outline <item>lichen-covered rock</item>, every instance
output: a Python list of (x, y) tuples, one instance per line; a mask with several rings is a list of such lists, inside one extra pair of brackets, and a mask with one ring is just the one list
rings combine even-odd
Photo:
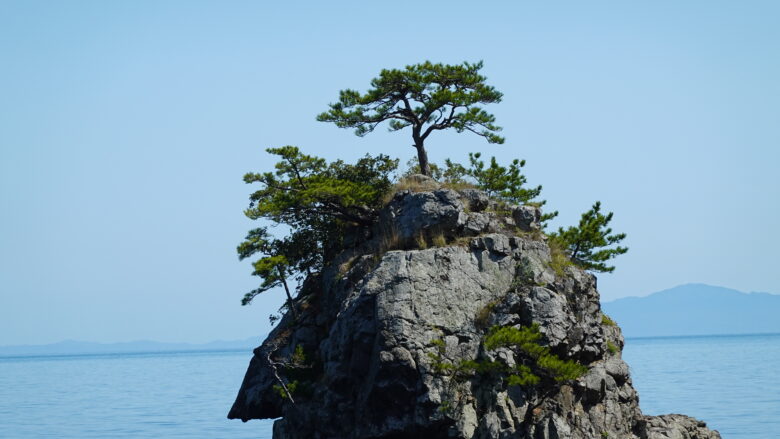
[(466, 189), (458, 191), (447, 189), (437, 189), (429, 191), (416, 192), (409, 190), (399, 191), (382, 211), (376, 229), (377, 235), (391, 236), (407, 247), (417, 239), (427, 239), (438, 234), (447, 238), (474, 236), (499, 232), (511, 234), (538, 231), (540, 227), (541, 210), (534, 206), (512, 206), (500, 205), (490, 200), (484, 192), (473, 189)]
[(517, 206), (512, 209), (512, 217), (519, 228), (526, 232), (540, 229), (541, 211), (538, 207), (532, 206)]
[[(301, 316), (296, 323), (286, 315), (254, 355), (229, 417), (238, 419), (275, 418), (274, 437), (278, 439), (439, 438), (619, 438), (644, 439), (671, 438), (710, 439), (720, 437), (697, 420), (679, 415), (648, 417), (641, 415), (627, 366), (619, 356), (624, 343), (618, 327), (603, 323), (595, 277), (574, 267), (565, 267), (563, 277), (550, 268), (550, 251), (540, 234), (516, 233), (515, 224), (527, 216), (504, 219), (497, 213), (476, 209), (470, 200), (478, 198), (443, 189), (426, 192), (398, 193), (381, 215), (380, 226), (393, 229), (406, 240), (436, 230), (449, 238), (450, 245), (424, 249), (390, 250), (381, 255), (362, 254), (358, 248), (344, 254), (349, 263), (331, 265), (322, 274), (308, 279), (297, 302)], [(502, 378), (487, 374), (458, 372), (456, 366), (471, 360), (499, 361), (511, 366), (516, 359), (508, 349), (485, 350), (484, 339), (492, 325), (524, 327), (537, 323), (543, 345), (557, 356), (587, 366), (587, 372), (577, 379), (560, 382), (545, 379), (534, 385), (510, 386)], [(296, 350), (305, 352), (305, 362), (293, 362)], [(280, 387), (280, 381), (293, 386), (289, 396)], [(538, 222), (538, 208), (528, 216)], [(366, 242), (365, 249), (381, 248)]]
[(439, 233), (449, 236), (456, 236), (461, 225), (465, 220), (466, 216), (463, 205), (457, 192), (445, 189), (428, 192), (413, 192), (408, 190), (397, 193), (380, 215), (379, 226), (379, 233), (396, 235), (401, 242), (411, 242), (422, 234), (429, 234)]
[(468, 188), (466, 189), (462, 189), (458, 191), (465, 201), (465, 204), (470, 212), (481, 212), (488, 208), (490, 204), (490, 199), (485, 192), (475, 189)]

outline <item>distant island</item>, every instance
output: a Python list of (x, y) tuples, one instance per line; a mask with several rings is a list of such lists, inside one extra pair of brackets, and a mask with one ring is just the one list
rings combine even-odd
[(132, 353), (157, 352), (207, 351), (226, 350), (245, 350), (250, 353), (261, 341), (259, 337), (251, 337), (246, 339), (229, 341), (220, 340), (202, 344), (180, 343), (167, 343), (144, 340), (138, 341), (115, 343), (102, 343), (68, 340), (56, 343), (43, 345), (30, 345), (0, 346), (0, 357), (4, 357), (28, 355), (68, 355), (91, 354)]
[(774, 333), (780, 333), (780, 295), (756, 292), (746, 293), (731, 289), (703, 284), (688, 284), (678, 286), (642, 297), (627, 297), (601, 304), (604, 312), (619, 324), (625, 337), (681, 336)]

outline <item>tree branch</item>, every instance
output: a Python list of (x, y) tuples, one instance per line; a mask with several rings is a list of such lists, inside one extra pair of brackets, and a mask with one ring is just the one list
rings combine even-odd
[(271, 359), (271, 355), (278, 349), (278, 345), (275, 343), (271, 343), (271, 347), (274, 348), (269, 350), (266, 353), (266, 360), (269, 366), (272, 370), (275, 378), (282, 388), (292, 404), (295, 405), (295, 402), (293, 398), (292, 394), (285, 383), (280, 376), (278, 372), (277, 363)]
[(407, 97), (404, 92), (404, 94), (400, 96), (404, 104), (406, 112), (414, 119), (411, 122), (416, 125), (421, 125), (420, 121), (414, 112)]
[(454, 119), (454, 115), (456, 108), (461, 107), (458, 105), (453, 105), (451, 108), (450, 115), (441, 123), (436, 123), (428, 127), (425, 132), (421, 137), (424, 140), (429, 136), (432, 131), (445, 129), (450, 127), (452, 122)]

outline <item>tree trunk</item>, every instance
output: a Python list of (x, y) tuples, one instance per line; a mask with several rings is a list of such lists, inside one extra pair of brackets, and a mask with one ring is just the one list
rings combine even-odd
[(284, 287), (287, 296), (288, 302), (288, 306), (293, 314), (294, 319), (297, 323), (298, 319), (299, 321), (297, 311), (294, 306), (294, 305), (288, 285), (286, 281), (285, 271), (281, 266), (277, 266), (280, 275), (281, 281)]
[(428, 176), (431, 176), (430, 168), (426, 151), (425, 151), (422, 140), (415, 142), (415, 147), (417, 150), (418, 156), (418, 160), (421, 174)]

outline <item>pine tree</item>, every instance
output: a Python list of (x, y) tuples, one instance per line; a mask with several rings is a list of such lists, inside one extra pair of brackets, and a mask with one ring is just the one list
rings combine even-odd
[(514, 159), (508, 167), (499, 165), (495, 157), (491, 157), (489, 166), (485, 167), (484, 161), (480, 160), (482, 153), (469, 153), (470, 168), (465, 169), (465, 174), (473, 178), (476, 182), (477, 187), (485, 191), (487, 195), (517, 204), (525, 204), (530, 202), (541, 194), (542, 186), (540, 185), (534, 188), (525, 188), (527, 178), (520, 171), (525, 166), (526, 160)]
[(349, 227), (370, 227), (375, 223), (383, 197), (392, 185), (390, 177), (399, 163), (384, 155), (363, 157), (354, 164), (347, 164), (340, 160), (328, 163), (324, 159), (304, 154), (295, 146), (266, 149), (266, 151), (281, 158), (275, 165), (275, 172), (249, 173), (244, 176), (245, 183), (259, 183), (262, 187), (250, 195), (250, 206), (243, 213), (252, 220), (265, 220), (291, 231), (288, 235), (280, 238), (272, 237), (265, 226), (251, 230), (237, 249), (240, 259), (261, 255), (253, 264), (253, 274), (263, 279), (261, 285), (244, 296), (242, 305), (249, 304), (256, 295), (278, 286), (283, 286), (287, 294), (289, 308), (295, 313), (291, 290), (286, 280), (293, 278), (298, 288), (306, 274), (319, 271), (332, 254), (339, 251), (345, 229)]
[(256, 295), (278, 286), (283, 286), (287, 297), (287, 306), (297, 321), (297, 311), (294, 306), (293, 300), (287, 280), (293, 273), (290, 261), (290, 245), (294, 242), (301, 244), (296, 238), (281, 240), (275, 239), (269, 235), (265, 227), (251, 229), (243, 242), (237, 248), (240, 261), (257, 253), (265, 255), (253, 263), (254, 270), (252, 274), (261, 277), (263, 280), (260, 286), (246, 293), (242, 301), (242, 305), (248, 305)]
[(349, 89), (340, 91), (339, 101), (330, 105), (330, 110), (317, 116), (317, 120), (334, 123), (340, 128), (355, 128), (355, 134), (362, 137), (387, 120), (390, 132), (410, 127), (422, 175), (432, 175), (424, 145), (431, 132), (453, 128), (457, 132), (469, 131), (483, 137), (490, 143), (504, 143), (504, 138), (496, 134), (502, 128), (495, 125), (495, 117), (482, 109), (478, 104), (499, 103), (503, 94), (485, 84), (486, 77), (478, 74), (484, 63), (449, 65), (427, 62), (407, 66), (403, 69), (382, 70), (379, 76), (371, 81), (371, 88), (364, 94)]
[(615, 266), (608, 266), (605, 262), (619, 255), (627, 252), (629, 248), (619, 246), (608, 248), (610, 246), (617, 244), (626, 237), (626, 233), (612, 234), (612, 229), (607, 227), (613, 216), (612, 212), (605, 215), (600, 212), (601, 205), (598, 200), (590, 209), (582, 215), (577, 227), (559, 228), (558, 232), (551, 235), (551, 239), (563, 248), (571, 260), (577, 265), (587, 270), (602, 272), (614, 272)]

